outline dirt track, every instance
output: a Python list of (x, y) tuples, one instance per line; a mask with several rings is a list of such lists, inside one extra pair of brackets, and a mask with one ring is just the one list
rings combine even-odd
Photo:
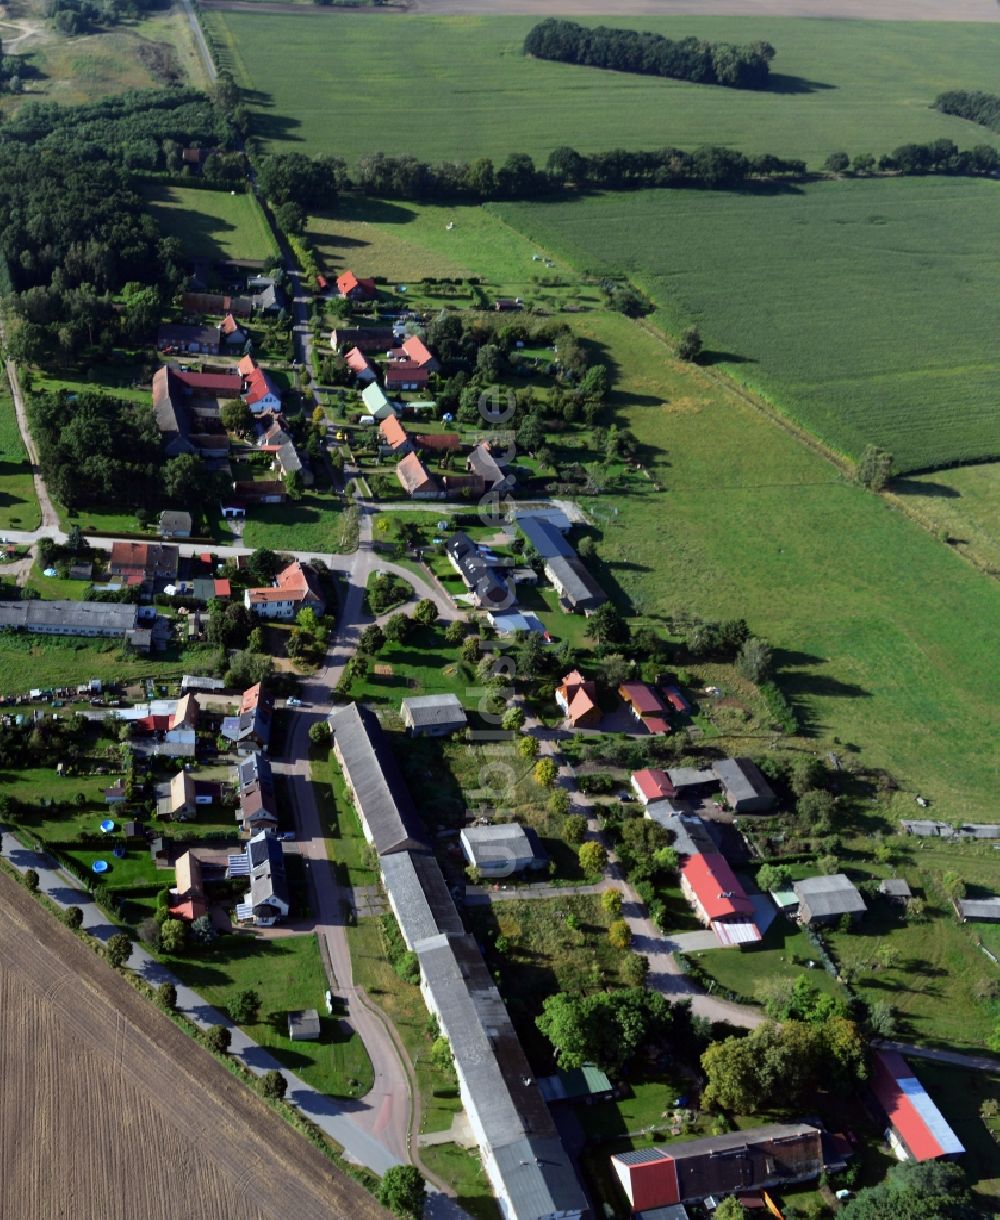
[(615, 16), (692, 15), (778, 16), (906, 21), (1000, 22), (1000, 0), (400, 0), (390, 8), (368, 9), (350, 9), (333, 6), (316, 8), (307, 5), (253, 0), (205, 0), (204, 8), (225, 10), (294, 13), (323, 13), (334, 15), (362, 12), (388, 15), (403, 8), (419, 14), (543, 15), (600, 17), (610, 19)]
[(26, 1220), (71, 1216), (80, 1220), (207, 1220), (328, 1220), (347, 1216), (363, 1220), (387, 1215), (364, 1190), (333, 1168), (327, 1160), (31, 899), (19, 885), (0, 873), (0, 1071), (4, 1103), (0, 1111), (0, 1215)]

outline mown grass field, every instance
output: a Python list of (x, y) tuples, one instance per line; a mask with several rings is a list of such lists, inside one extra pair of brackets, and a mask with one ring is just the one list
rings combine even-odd
[(917, 514), (939, 533), (940, 537), (994, 576), (1000, 576), (1000, 464), (985, 463), (943, 470), (893, 481), (893, 493), (903, 498), (908, 510)]
[(158, 184), (145, 184), (141, 190), (164, 235), (180, 238), (189, 257), (216, 260), (267, 260), (278, 255), (275, 242), (260, 207), (252, 195), (213, 191)]
[(120, 641), (31, 635), (0, 635), (0, 693), (11, 694), (22, 693), (36, 687), (75, 685), (93, 678), (109, 681), (130, 680), (148, 676), (160, 681), (187, 673), (208, 672), (214, 663), (214, 650), (204, 647), (184, 648), (172, 647), (165, 652), (145, 656), (127, 651)]
[(20, 434), (6, 380), (0, 381), (0, 529), (33, 530), (39, 523), (40, 515), (31, 470)]
[(206, 14), (207, 27), (243, 86), (251, 91), (255, 134), (267, 143), (355, 158), (378, 151), (440, 160), (488, 155), (501, 160), (513, 150), (543, 158), (554, 148), (567, 143), (585, 151), (726, 143), (751, 151), (801, 157), (817, 166), (833, 150), (884, 152), (904, 142), (948, 136), (968, 144), (1000, 139), (927, 109), (938, 92), (953, 87), (992, 89), (1000, 32), (995, 26), (793, 20), (772, 18), (618, 17), (614, 23), (680, 37), (688, 35), (739, 42), (767, 39), (777, 47), (775, 92), (751, 93), (526, 59), (520, 50), (532, 17), (325, 13), (282, 14), (214, 11)]
[(742, 616), (775, 646), (784, 688), (819, 743), (854, 743), (868, 764), (888, 766), (905, 786), (936, 798), (941, 817), (995, 819), (1000, 760), (993, 748), (1000, 663), (993, 642), (1000, 627), (1000, 588), (905, 516), (838, 476), (835, 468), (773, 422), (706, 378), (702, 371), (673, 363), (662, 343), (620, 316), (590, 314), (575, 323), (615, 363), (620, 421), (635, 432), (653, 476), (665, 488), (588, 500), (585, 505), (600, 527), (601, 581), (622, 606), (653, 619), (685, 613), (712, 618)]
[[(371, 1064), (361, 1039), (337, 1016), (328, 1016), (324, 996), (329, 985), (315, 934), (267, 940), (235, 935), (222, 936), (212, 947), (200, 948), (186, 957), (165, 958), (172, 970), (210, 1004), (225, 1009), (242, 989), (254, 989), (262, 1001), (258, 1021), (242, 1026), (249, 1035), (307, 1083), (330, 1096), (362, 1097), (372, 1086), (373, 1076)], [(321, 1035), (317, 1042), (289, 1040), (287, 1028), (288, 1011), (314, 1007), (320, 1013)]]
[(992, 342), (993, 310), (983, 307), (1000, 292), (1000, 263), (981, 254), (1000, 234), (1000, 194), (995, 183), (965, 180), (885, 179), (816, 183), (799, 192), (775, 195), (656, 191), (604, 195), (570, 203), (494, 205), (501, 216), (590, 271), (628, 273), (658, 304), (657, 321), (675, 333), (693, 321), (700, 326), (711, 363), (754, 388), (838, 450), (856, 456), (867, 442), (881, 443), (895, 455), (898, 469), (911, 470), (1000, 455), (1000, 415), (995, 408), (999, 361)]

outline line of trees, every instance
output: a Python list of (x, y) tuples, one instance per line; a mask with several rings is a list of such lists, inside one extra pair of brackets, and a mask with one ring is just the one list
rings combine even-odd
[(983, 177), (997, 173), (1000, 168), (1000, 152), (988, 145), (978, 145), (963, 151), (950, 139), (943, 138), (923, 143), (906, 143), (877, 158), (872, 153), (858, 154), (852, 158), (845, 150), (832, 153), (824, 161), (824, 169), (830, 173), (866, 176), (877, 172), (904, 176), (941, 175)]
[(989, 94), (981, 91), (953, 90), (942, 93), (935, 99), (934, 107), (942, 113), (963, 118), (995, 131), (1000, 131), (1000, 96)]
[(604, 26), (589, 28), (567, 20), (549, 18), (534, 26), (524, 40), (524, 53), (539, 58), (625, 72), (653, 75), (703, 84), (715, 84), (744, 89), (765, 89), (769, 81), (770, 63), (776, 51), (764, 41), (741, 45), (709, 42), (690, 37), (675, 41), (656, 33)]

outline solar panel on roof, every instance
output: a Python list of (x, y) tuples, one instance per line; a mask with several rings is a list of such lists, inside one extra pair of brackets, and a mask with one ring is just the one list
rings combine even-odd
[(630, 1150), (615, 1154), (615, 1159), (625, 1165), (637, 1165), (659, 1160), (666, 1160), (670, 1159), (667, 1155), (658, 1149), (652, 1148), (643, 1150)]

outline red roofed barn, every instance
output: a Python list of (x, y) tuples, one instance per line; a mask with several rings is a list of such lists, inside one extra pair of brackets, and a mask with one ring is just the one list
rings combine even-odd
[(878, 1050), (873, 1053), (871, 1088), (889, 1122), (886, 1137), (898, 1159), (924, 1161), (961, 1155), (965, 1149), (903, 1057), (895, 1051)]
[(754, 907), (722, 854), (691, 855), (682, 866), (680, 877), (681, 889), (702, 923), (711, 928), (724, 944), (747, 943), (761, 940), (761, 935), (754, 918)]

